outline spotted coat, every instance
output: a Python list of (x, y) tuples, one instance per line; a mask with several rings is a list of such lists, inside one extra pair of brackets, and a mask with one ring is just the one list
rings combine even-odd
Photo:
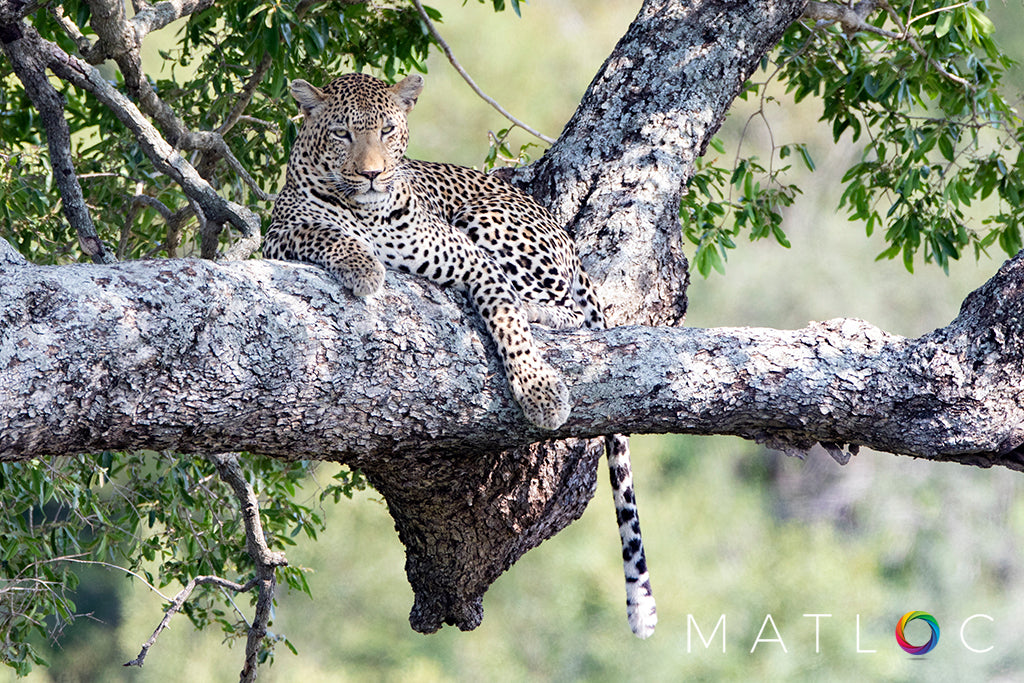
[[(357, 296), (370, 296), (382, 287), (385, 266), (425, 277), (436, 283), (467, 290), (499, 351), (511, 392), (529, 420), (542, 428), (556, 429), (567, 420), (571, 407), (567, 388), (558, 373), (541, 357), (528, 324), (534, 322), (557, 328), (604, 327), (604, 317), (594, 289), (579, 260), (574, 243), (544, 207), (504, 181), (469, 168), (404, 158), (409, 136), (406, 119), (423, 86), (422, 78), (413, 74), (392, 87), (364, 74), (348, 74), (319, 89), (299, 78), (290, 85), (305, 118), (289, 159), (285, 185), (277, 199), (263, 249), (266, 258), (309, 262), (326, 268)], [(608, 436), (608, 449), (627, 579), (627, 601), (631, 627), (641, 638), (651, 634), (656, 620), (633, 498), (627, 439)]]

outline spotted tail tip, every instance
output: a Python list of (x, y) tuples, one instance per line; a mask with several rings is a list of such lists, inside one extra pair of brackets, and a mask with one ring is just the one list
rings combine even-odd
[(646, 591), (632, 597), (627, 602), (627, 615), (630, 627), (635, 636), (641, 639), (645, 639), (653, 635), (658, 620), (655, 600), (650, 591), (649, 583), (645, 582)]

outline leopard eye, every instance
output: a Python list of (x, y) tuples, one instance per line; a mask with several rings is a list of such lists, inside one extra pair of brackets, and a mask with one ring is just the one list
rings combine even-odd
[(352, 137), (350, 132), (348, 130), (341, 128), (334, 128), (329, 131), (331, 136), (346, 142), (351, 141)]
[(393, 132), (395, 128), (394, 125), (387, 124), (381, 128), (381, 135), (384, 136), (389, 134)]

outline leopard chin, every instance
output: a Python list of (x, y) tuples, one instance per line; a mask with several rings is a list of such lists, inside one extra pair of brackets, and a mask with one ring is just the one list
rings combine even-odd
[(362, 205), (374, 205), (386, 202), (390, 198), (391, 193), (386, 191), (372, 190), (352, 195), (351, 199), (356, 203)]

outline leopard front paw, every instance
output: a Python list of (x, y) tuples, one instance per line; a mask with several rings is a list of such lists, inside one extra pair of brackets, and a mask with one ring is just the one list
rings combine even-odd
[(567, 306), (545, 305), (534, 303), (524, 302), (523, 309), (528, 321), (541, 324), (556, 329), (576, 329), (583, 326), (584, 320), (581, 313)]
[(354, 295), (358, 297), (365, 297), (376, 293), (382, 288), (385, 277), (385, 267), (379, 262), (375, 261), (371, 264), (367, 264), (364, 268), (348, 270), (336, 274), (343, 284), (351, 289)]
[(569, 391), (557, 372), (543, 361), (538, 360), (533, 363), (522, 363), (508, 369), (509, 380), (513, 395), (529, 421), (542, 428), (550, 430), (558, 429), (567, 420), (571, 410)]

